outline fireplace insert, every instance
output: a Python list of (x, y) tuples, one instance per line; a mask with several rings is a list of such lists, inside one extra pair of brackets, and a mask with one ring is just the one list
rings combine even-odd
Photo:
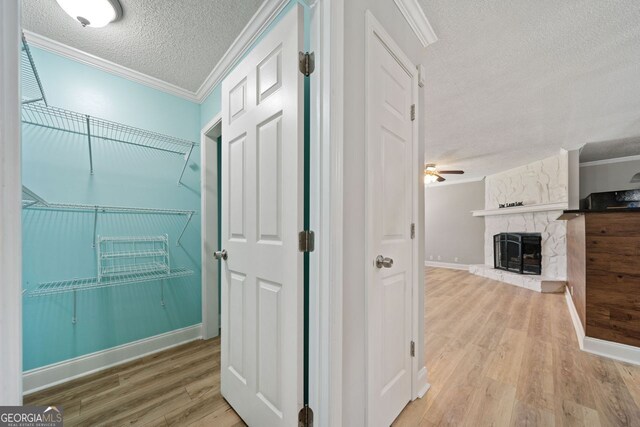
[(501, 233), (494, 236), (494, 268), (505, 270), (521, 274), (542, 275), (541, 260), (541, 233)]

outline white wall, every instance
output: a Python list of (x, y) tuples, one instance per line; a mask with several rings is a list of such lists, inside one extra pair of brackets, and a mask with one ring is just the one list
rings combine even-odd
[(629, 183), (634, 174), (640, 172), (640, 159), (635, 158), (628, 161), (590, 165), (589, 163), (580, 165), (580, 199), (583, 199), (592, 193), (621, 190), (636, 189), (640, 188), (640, 183)]
[[(499, 203), (523, 201), (526, 206), (543, 204), (568, 203), (568, 153), (563, 151), (557, 155), (491, 176), (486, 177), (485, 209), (497, 209)], [(566, 221), (557, 221), (563, 209), (555, 209), (539, 212), (532, 212), (490, 216), (485, 216), (485, 264), (493, 266), (493, 236), (501, 232), (539, 232), (542, 236), (542, 268), (543, 276), (556, 279), (566, 279)]]
[(580, 178), (579, 155), (580, 153), (578, 149), (574, 150), (568, 151), (568, 205), (569, 209), (580, 209)]
[[(346, 0), (344, 15), (344, 60), (345, 64), (344, 81), (344, 210), (343, 323), (343, 425), (351, 427), (363, 426), (365, 422), (366, 382), (365, 371), (365, 339), (366, 335), (365, 320), (365, 266), (370, 260), (365, 260), (365, 223), (363, 219), (365, 215), (365, 120), (364, 111), (365, 87), (364, 82), (365, 68), (365, 12), (368, 8), (415, 65), (419, 64), (425, 51), (392, 0)], [(423, 224), (419, 220), (417, 233), (420, 250), (419, 259), (424, 259)], [(424, 218), (423, 190), (419, 190), (419, 218)], [(421, 89), (420, 100), (420, 111), (425, 112), (425, 100)], [(420, 120), (420, 141), (424, 141), (424, 120)], [(418, 350), (419, 366), (424, 366), (424, 354)], [(423, 307), (423, 292), (419, 291), (419, 307)], [(424, 148), (421, 143), (420, 158), (424, 158)], [(424, 341), (416, 343), (419, 349), (424, 348)], [(424, 334), (421, 328), (419, 335), (421, 341)], [(419, 282), (422, 290), (423, 278), (419, 277)], [(421, 185), (417, 176), (416, 185)], [(423, 318), (423, 312), (418, 315)]]
[(483, 210), (484, 204), (485, 182), (480, 181), (443, 185), (434, 184), (425, 188), (425, 261), (466, 264), (482, 264), (484, 260), (484, 218), (472, 216), (471, 210)]

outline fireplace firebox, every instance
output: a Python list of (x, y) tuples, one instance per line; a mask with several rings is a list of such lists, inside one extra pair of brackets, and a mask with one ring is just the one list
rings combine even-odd
[(505, 270), (521, 274), (542, 275), (541, 258), (541, 233), (501, 233), (494, 235), (494, 268)]

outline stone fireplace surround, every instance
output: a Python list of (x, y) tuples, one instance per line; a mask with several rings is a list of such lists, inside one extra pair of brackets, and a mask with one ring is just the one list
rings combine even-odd
[[(558, 155), (501, 173), (486, 177), (485, 185), (485, 210), (472, 212), (473, 216), (483, 216), (485, 220), (484, 251), (485, 265), (471, 265), (469, 272), (540, 292), (563, 292), (566, 281), (567, 255), (566, 250), (566, 221), (557, 221), (563, 210), (568, 208), (568, 157), (565, 150)], [(522, 275), (493, 268), (493, 236), (503, 232), (536, 232), (542, 235), (542, 275)], [(524, 201), (524, 206), (498, 209), (498, 204)]]

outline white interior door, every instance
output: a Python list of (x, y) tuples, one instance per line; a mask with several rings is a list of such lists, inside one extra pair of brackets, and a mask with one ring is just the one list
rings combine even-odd
[(412, 116), (412, 106), (414, 102), (414, 69), (400, 59), (402, 53), (381, 38), (383, 33), (373, 26), (373, 22), (369, 18), (367, 45), (367, 144), (368, 250), (369, 256), (367, 292), (368, 298), (368, 369), (369, 389), (368, 412), (370, 426), (389, 426), (411, 399), (412, 381), (412, 297), (414, 275), (413, 254), (413, 205), (415, 182), (414, 134), (416, 130)]
[(222, 86), (223, 125), (222, 130), (222, 246), (229, 256), (222, 264), (222, 294), (221, 393), (249, 426), (294, 426), (297, 422), (297, 413), (303, 404), (303, 256), (298, 250), (298, 232), (303, 229), (303, 75), (299, 72), (298, 55), (303, 46), (303, 9), (297, 4), (260, 42), (224, 80)]

